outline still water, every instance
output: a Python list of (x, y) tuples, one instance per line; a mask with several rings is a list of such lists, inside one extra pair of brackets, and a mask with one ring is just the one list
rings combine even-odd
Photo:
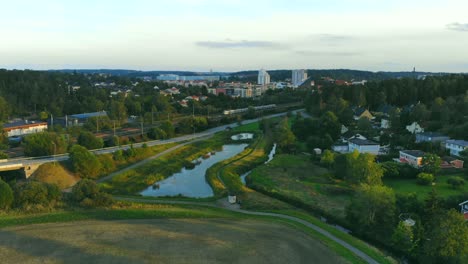
[(239, 144), (235, 145), (224, 145), (223, 150), (216, 153), (208, 158), (203, 160), (193, 170), (188, 170), (184, 168), (179, 172), (163, 180), (156, 183), (160, 187), (154, 190), (153, 186), (148, 187), (148, 188), (140, 193), (144, 196), (152, 196), (156, 197), (165, 196), (173, 196), (182, 195), (186, 197), (201, 198), (214, 196), (214, 194), (210, 186), (206, 181), (205, 176), (207, 169), (219, 162), (230, 158), (242, 152), (248, 144)]

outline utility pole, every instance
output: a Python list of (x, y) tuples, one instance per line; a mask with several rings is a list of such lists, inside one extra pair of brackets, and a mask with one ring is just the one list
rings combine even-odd
[(54, 123), (53, 125), (54, 121), (53, 118), (53, 114), (51, 114), (51, 125), (52, 129), (53, 127)]
[(115, 124), (115, 120), (113, 120), (113, 131), (114, 137), (116, 134), (116, 129)]
[(99, 130), (99, 119), (100, 118), (96, 117), (96, 131), (98, 134)]
[(141, 117), (141, 135), (143, 138), (144, 134), (143, 121), (143, 117)]
[(193, 134), (193, 138), (195, 138), (195, 126), (194, 111), (194, 100), (192, 100), (192, 118)]

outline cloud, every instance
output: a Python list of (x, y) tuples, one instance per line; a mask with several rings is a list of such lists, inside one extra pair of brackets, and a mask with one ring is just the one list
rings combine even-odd
[(450, 30), (466, 32), (468, 32), (468, 23), (462, 24), (463, 23), (454, 22), (456, 23), (451, 23), (446, 25), (446, 28)]
[(217, 49), (241, 48), (262, 48), (279, 49), (283, 49), (287, 47), (279, 43), (277, 43), (269, 41), (247, 41), (249, 40), (236, 41), (229, 39), (224, 40), (226, 41), (202, 41), (196, 42), (196, 45), (202, 47)]
[(300, 51), (296, 51), (295, 53), (300, 55), (307, 56), (330, 56), (345, 57), (362, 55), (361, 53), (357, 52), (337, 51), (314, 51), (306, 50), (302, 50)]

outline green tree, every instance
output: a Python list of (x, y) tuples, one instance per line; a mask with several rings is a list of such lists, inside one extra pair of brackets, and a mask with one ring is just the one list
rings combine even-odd
[(7, 183), (0, 179), (0, 210), (2, 210), (9, 209), (11, 206), (14, 200), (13, 190), (11, 188)]
[(11, 112), (11, 108), (10, 106), (4, 98), (0, 96), (0, 123), (7, 120)]
[(359, 233), (385, 241), (390, 238), (395, 223), (396, 201), (395, 195), (392, 189), (384, 186), (363, 184), (358, 188), (354, 197), (349, 205), (346, 209), (346, 218)]
[(416, 243), (412, 228), (412, 227), (406, 224), (402, 221), (401, 220), (395, 229), (391, 238), (391, 241), (392, 247), (403, 254), (407, 255), (411, 253), (416, 246)]
[(167, 135), (165, 131), (160, 128), (158, 128), (154, 127), (156, 128), (151, 128), (149, 132), (148, 133), (148, 137), (150, 137), (152, 139), (166, 139), (167, 137)]
[(94, 178), (100, 174), (101, 165), (97, 157), (85, 148), (79, 145), (74, 145), (71, 149), (69, 154), (72, 167), (74, 172), (83, 178)]
[(436, 228), (428, 229), (427, 234), (423, 248), (423, 255), (421, 258), (421, 263), (468, 263), (468, 226), (462, 214), (453, 209), (452, 209), (438, 217)]
[(429, 153), (427, 153), (423, 156), (422, 161), (422, 170), (427, 173), (435, 174), (440, 170), (441, 160), (439, 156), (435, 154)]
[(325, 150), (322, 155), (320, 162), (322, 165), (329, 168), (333, 166), (335, 158), (335, 154), (331, 151), (329, 150)]
[(90, 150), (94, 149), (98, 149), (103, 148), (104, 144), (104, 142), (102, 138), (97, 138), (93, 133), (86, 131), (81, 131), (79, 137), (78, 135), (77, 143), (82, 146)]
[(295, 137), (290, 128), (289, 125), (287, 117), (281, 120), (276, 129), (275, 134), (275, 138), (276, 142), (281, 149), (287, 151), (287, 152), (291, 151), (292, 147), (293, 146), (295, 141)]
[(319, 122), (320, 124), (320, 128), (322, 132), (322, 134), (329, 134), (332, 138), (333, 140), (337, 140), (339, 137), (341, 133), (341, 125), (338, 120), (338, 119), (334, 113), (330, 111), (328, 111), (322, 115)]
[(50, 132), (43, 132), (29, 135), (25, 137), (24, 149), (25, 155), (30, 156), (46, 156), (56, 154), (61, 154), (66, 152), (67, 147), (67, 143), (64, 137), (55, 133)]
[(175, 129), (173, 125), (170, 121), (163, 121), (160, 126), (160, 130), (161, 128), (166, 134), (168, 139), (174, 137), (175, 133)]

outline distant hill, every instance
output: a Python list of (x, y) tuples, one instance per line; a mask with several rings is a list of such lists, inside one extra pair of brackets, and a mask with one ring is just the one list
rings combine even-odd
[(116, 76), (140, 77), (147, 76), (152, 77), (156, 77), (162, 74), (174, 74), (182, 76), (192, 76), (201, 75), (199, 76), (208, 75), (220, 75), (222, 76), (227, 75), (230, 73), (218, 72), (203, 72), (181, 71), (143, 71), (120, 69), (63, 69), (58, 70), (48, 70), (51, 72), (75, 73), (90, 74), (110, 74)]
[[(421, 72), (383, 72), (385, 71), (377, 72), (365, 71), (345, 69), (332, 69), (318, 70), (308, 69), (308, 76), (315, 80), (321, 77), (330, 77), (334, 79), (347, 80), (382, 80), (398, 78), (412, 77), (416, 77), (420, 75), (446, 75), (451, 73), (443, 73)], [(290, 79), (292, 74), (292, 70), (271, 70), (267, 72), (269, 73), (272, 81), (279, 81), (284, 80), (288, 78)], [(231, 77), (236, 78), (248, 80), (253, 82), (256, 81), (258, 71), (251, 70), (253, 71), (242, 71), (229, 74)]]
[[(181, 71), (143, 71), (120, 69), (63, 69), (61, 70), (49, 70), (52, 72), (59, 72), (72, 73), (74, 72), (88, 74), (109, 74), (117, 76), (139, 77), (148, 76), (154, 78), (162, 74), (174, 74), (184, 76), (205, 75), (216, 75), (229, 77), (233, 80), (238, 80), (256, 82), (257, 78), (258, 70), (254, 70), (234, 72), (203, 72)], [(348, 80), (382, 80), (409, 77), (416, 77), (420, 75), (446, 75), (451, 73), (414, 72), (390, 72), (384, 71), (376, 72), (345, 69), (326, 69), (322, 70), (312, 69), (308, 69), (308, 76), (316, 80), (322, 77), (330, 77), (334, 79)], [(281, 81), (291, 78), (292, 70), (268, 70), (272, 81)]]

